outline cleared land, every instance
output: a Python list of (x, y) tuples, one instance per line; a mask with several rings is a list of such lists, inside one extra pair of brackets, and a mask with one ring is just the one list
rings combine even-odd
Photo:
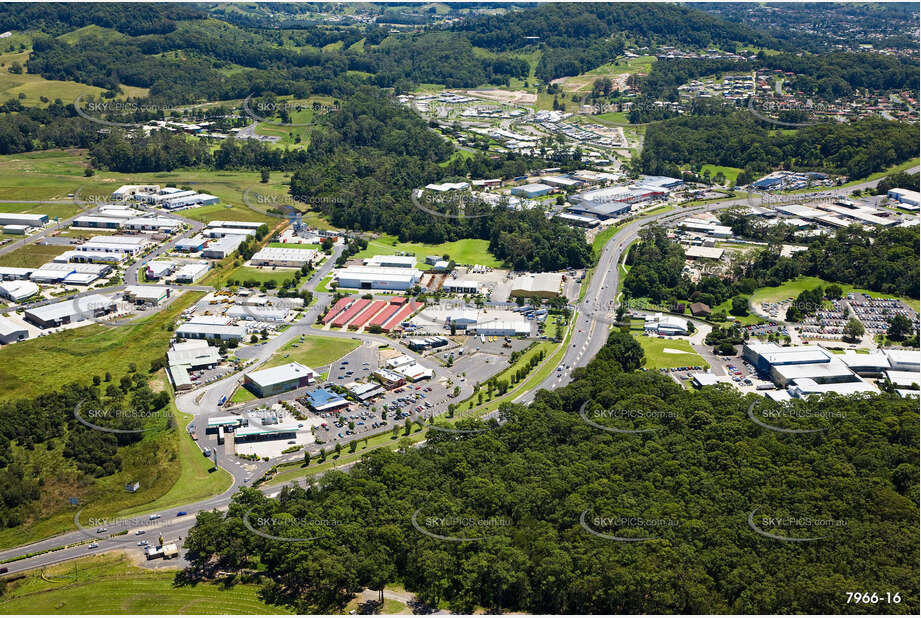
[[(634, 334), (635, 339), (641, 344), (646, 356), (645, 367), (652, 369), (669, 368), (685, 366), (700, 366), (706, 368), (710, 366), (693, 350), (690, 344), (685, 340), (677, 339), (663, 339)], [(673, 353), (677, 350), (683, 353)]]
[(163, 357), (167, 350), (172, 334), (166, 327), (173, 325), (180, 312), (203, 297), (201, 292), (186, 292), (163, 311), (130, 325), (114, 326), (94, 324), (28, 340), (0, 349), (0, 400), (21, 397), (32, 397), (75, 381), (88, 383), (94, 374), (102, 376), (108, 371), (115, 377), (128, 373), (130, 364), (134, 363), (139, 371), (146, 371), (152, 360)]
[(6, 599), (0, 605), (0, 612), (7, 614), (289, 614), (284, 608), (265, 604), (259, 597), (259, 586), (254, 584), (239, 584), (226, 588), (222, 584), (206, 583), (184, 586), (175, 584), (176, 569), (155, 570), (143, 569), (133, 565), (133, 558), (123, 553), (109, 553), (65, 563), (40, 571), (29, 572), (26, 577), (10, 584)]
[[(65, 245), (44, 245), (33, 243), (15, 250), (7, 254), (0, 256), (0, 266), (15, 267), (38, 267), (50, 261), (57, 256), (73, 248)], [(22, 239), (22, 236), (18, 236), (17, 239)]]
[(310, 335), (305, 337), (304, 341), (300, 342), (296, 339), (286, 344), (267, 361), (260, 369), (273, 367), (292, 362), (298, 362), (314, 369), (328, 365), (341, 358), (359, 346), (361, 342), (355, 339), (335, 337), (327, 337)]
[(399, 242), (395, 236), (385, 234), (374, 240), (370, 241), (367, 248), (352, 257), (359, 258), (365, 258), (380, 254), (385, 255), (406, 252), (414, 253), (419, 261), (424, 260), (425, 256), (448, 254), (457, 264), (478, 264), (494, 268), (501, 267), (502, 263), (488, 251), (489, 241), (478, 239), (468, 239), (438, 244), (430, 244), (410, 242)]

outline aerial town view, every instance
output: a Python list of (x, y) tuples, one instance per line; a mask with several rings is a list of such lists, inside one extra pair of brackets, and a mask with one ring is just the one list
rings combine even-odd
[(919, 183), (919, 3), (601, 2), (49, 3), (0, 3), (0, 615), (95, 615), (268, 614), (771, 615), (919, 614), (919, 404), (921, 400), (921, 187)]

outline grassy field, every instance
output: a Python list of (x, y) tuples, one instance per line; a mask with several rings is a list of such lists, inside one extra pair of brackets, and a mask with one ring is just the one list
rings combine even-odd
[(591, 120), (599, 120), (603, 122), (618, 125), (622, 124), (624, 125), (629, 124), (628, 113), (626, 112), (607, 112), (605, 113), (592, 116)]
[(213, 285), (217, 287), (222, 287), (226, 285), (228, 280), (234, 279), (242, 283), (248, 280), (255, 280), (261, 284), (270, 281), (274, 281), (279, 288), (285, 279), (293, 279), (294, 269), (281, 269), (273, 270), (271, 266), (262, 268), (256, 267), (240, 266), (226, 273), (211, 278), (207, 278), (207, 285)]
[(300, 343), (296, 339), (289, 342), (279, 349), (261, 368), (268, 368), (292, 362), (298, 362), (312, 368), (326, 366), (349, 353), (360, 345), (360, 340), (336, 337), (310, 336), (305, 337), (304, 342)]
[(752, 325), (764, 323), (764, 320), (757, 316), (751, 313), (745, 316), (734, 316), (730, 313), (731, 307), (731, 298), (722, 303), (711, 308), (712, 311), (720, 310), (724, 310), (729, 317), (732, 317), (742, 325)]
[(275, 242), (271, 242), (266, 246), (274, 248), (285, 248), (306, 249), (310, 249), (319, 250), (321, 246), (317, 244), (305, 244), (291, 243)]
[(743, 171), (741, 168), (730, 167), (726, 166), (721, 166), (710, 164), (701, 166), (700, 175), (707, 171), (710, 171), (711, 178), (721, 171), (726, 178), (728, 187), (735, 186), (737, 175)]
[(7, 614), (278, 614), (290, 613), (283, 608), (264, 603), (259, 597), (259, 586), (254, 584), (239, 584), (229, 587), (214, 583), (203, 583), (192, 586), (177, 586), (173, 581), (178, 570), (168, 569), (149, 570), (134, 566), (131, 557), (123, 553), (110, 552), (99, 556), (88, 557), (28, 573), (25, 578), (13, 582), (0, 605), (0, 612)]
[[(680, 339), (663, 339), (634, 334), (635, 339), (641, 344), (646, 356), (645, 367), (652, 369), (669, 368), (685, 366), (700, 366), (706, 368), (710, 366), (694, 351), (688, 341)], [(665, 349), (678, 350), (684, 353), (679, 354), (666, 352)]]
[(65, 245), (41, 245), (36, 243), (32, 243), (4, 255), (0, 256), (0, 266), (15, 267), (38, 267), (50, 261), (57, 256), (73, 248)]
[(0, 204), (0, 213), (40, 214), (44, 214), (48, 215), (50, 219), (59, 218), (64, 219), (77, 214), (83, 209), (78, 204), (63, 203), (61, 204)]
[(232, 476), (222, 468), (212, 471), (212, 462), (203, 456), (201, 450), (185, 429), (188, 424), (194, 417), (179, 411), (171, 403), (179, 431), (179, 475), (172, 487), (161, 497), (141, 506), (121, 512), (119, 516), (126, 517), (140, 513), (167, 509), (187, 504), (213, 496), (221, 494), (232, 485)]
[(28, 340), (0, 349), (0, 399), (35, 396), (64, 384), (76, 381), (88, 383), (94, 375), (104, 375), (108, 370), (115, 377), (128, 373), (129, 364), (135, 363), (139, 371), (146, 371), (151, 361), (166, 354), (172, 333), (166, 329), (175, 322), (176, 316), (204, 295), (199, 292), (186, 292), (165, 309), (134, 324), (122, 326), (110, 326), (95, 324)]
[[(226, 171), (197, 168), (158, 172), (129, 174), (98, 170), (94, 176), (88, 178), (83, 175), (87, 165), (87, 151), (83, 149), (58, 149), (45, 151), (0, 156), (0, 200), (67, 199), (68, 194), (77, 194), (80, 198), (91, 201), (105, 200), (114, 189), (123, 184), (149, 183), (164, 186), (185, 186), (218, 196), (221, 200), (221, 204), (185, 210), (181, 215), (204, 222), (217, 219), (230, 220), (261, 221), (271, 225), (285, 222), (283, 218), (266, 214), (266, 210), (275, 203), (274, 197), (284, 201), (289, 194), (289, 173), (273, 172), (268, 183), (262, 184), (259, 171)], [(329, 228), (319, 213), (311, 212), (304, 216), (304, 222)], [(249, 198), (244, 201), (246, 190), (250, 190)], [(259, 199), (260, 194), (274, 199)]]
[[(791, 297), (795, 298), (802, 291), (820, 286), (826, 287), (832, 283), (816, 277), (808, 277), (802, 276), (775, 287), (760, 288), (754, 292), (750, 299), (750, 303), (777, 302)], [(838, 283), (845, 294), (853, 292), (862, 293), (874, 298), (892, 298), (892, 295), (856, 288), (848, 284)], [(921, 302), (917, 299), (900, 297), (901, 300), (916, 311), (921, 310)]]
[(501, 267), (501, 262), (494, 257), (488, 250), (489, 241), (477, 239), (468, 239), (438, 244), (431, 244), (407, 242), (399, 242), (395, 236), (387, 235), (383, 235), (369, 242), (367, 249), (356, 254), (353, 258), (365, 258), (380, 254), (391, 255), (400, 252), (413, 252), (420, 262), (428, 255), (440, 255), (448, 254), (457, 264), (478, 264), (494, 268)]

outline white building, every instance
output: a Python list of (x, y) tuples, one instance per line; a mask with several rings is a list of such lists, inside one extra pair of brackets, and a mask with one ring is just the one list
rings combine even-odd
[(0, 315), (0, 343), (5, 344), (13, 343), (19, 341), (25, 340), (28, 336), (28, 330), (3, 315)]
[(182, 283), (192, 283), (205, 274), (210, 268), (210, 264), (206, 262), (198, 262), (196, 263), (189, 263), (185, 264), (176, 272), (175, 281)]
[(895, 188), (889, 190), (887, 196), (899, 203), (901, 207), (910, 206), (909, 210), (915, 210), (921, 207), (921, 193), (907, 189)]
[(234, 253), (238, 248), (247, 238), (241, 235), (228, 235), (217, 240), (209, 242), (205, 248), (201, 252), (202, 257), (217, 259), (222, 259)]
[(267, 247), (254, 254), (250, 261), (251, 265), (262, 266), (273, 266), (299, 268), (314, 261), (318, 254), (316, 250), (305, 248), (273, 247)]
[(376, 255), (363, 261), (364, 266), (375, 267), (400, 268), (407, 268), (411, 269), (415, 267), (417, 261), (415, 256), (387, 255)]
[(156, 280), (169, 275), (176, 269), (176, 263), (169, 261), (160, 261), (154, 260), (146, 263), (146, 268), (145, 275), (147, 279), (152, 279)]
[(644, 331), (651, 332), (661, 335), (686, 335), (689, 333), (688, 320), (675, 316), (657, 313), (655, 314), (646, 316), (644, 322)]
[(491, 336), (530, 336), (532, 330), (530, 321), (524, 320), (494, 320), (487, 319), (478, 321), (475, 327), (468, 328), (468, 332), (472, 332), (478, 335)]
[(42, 328), (50, 328), (78, 322), (86, 319), (97, 318), (117, 310), (117, 303), (113, 300), (98, 294), (91, 294), (65, 301), (28, 309), (24, 313), (25, 320)]
[(0, 282), (0, 296), (12, 301), (17, 302), (27, 299), (39, 293), (39, 289), (37, 285), (30, 281), (18, 280), (6, 281)]
[(210, 339), (215, 338), (223, 341), (234, 340), (238, 341), (243, 339), (245, 335), (245, 331), (242, 327), (229, 325), (193, 323), (189, 322), (178, 327), (175, 332), (176, 337), (186, 339)]
[(891, 369), (895, 371), (900, 371), (917, 372), (921, 371), (921, 351), (909, 350), (886, 350), (885, 353), (890, 362)]
[(410, 289), (418, 283), (422, 275), (422, 271), (412, 268), (402, 268), (355, 266), (349, 266), (338, 271), (337, 276), (338, 286), (344, 288), (391, 290), (405, 291)]

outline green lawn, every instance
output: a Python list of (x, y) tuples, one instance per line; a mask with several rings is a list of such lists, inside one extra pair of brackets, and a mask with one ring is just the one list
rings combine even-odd
[(309, 335), (304, 337), (304, 343), (295, 339), (287, 343), (266, 362), (260, 369), (273, 367), (291, 362), (298, 362), (312, 368), (326, 366), (349, 353), (360, 345), (360, 341), (356, 339), (335, 337), (329, 337)]
[(466, 239), (438, 244), (430, 244), (409, 242), (405, 243), (399, 242), (395, 236), (385, 234), (374, 240), (370, 241), (366, 249), (352, 257), (357, 258), (365, 258), (380, 254), (385, 255), (391, 255), (400, 252), (413, 252), (419, 261), (423, 261), (426, 256), (448, 254), (457, 264), (478, 264), (494, 268), (501, 267), (501, 262), (494, 257), (488, 250), (489, 241), (478, 239)]
[(22, 247), (4, 255), (0, 256), (0, 266), (15, 267), (38, 267), (46, 263), (51, 261), (57, 256), (73, 248), (65, 245), (42, 245), (33, 243)]
[(232, 279), (241, 282), (252, 280), (256, 281), (260, 284), (270, 281), (275, 281), (277, 287), (281, 287), (282, 282), (288, 279), (293, 279), (295, 269), (286, 269), (278, 268), (273, 271), (273, 267), (256, 267), (240, 266), (213, 280), (209, 278), (207, 284), (222, 287), (227, 285), (227, 281)]
[[(750, 303), (778, 302), (791, 297), (795, 298), (800, 292), (820, 286), (826, 287), (832, 283), (816, 277), (808, 277), (802, 276), (775, 287), (760, 288), (751, 296)], [(892, 298), (892, 295), (856, 288), (849, 284), (838, 283), (844, 294), (853, 292), (862, 293), (874, 298)], [(898, 297), (917, 312), (921, 308), (921, 302), (917, 299)]]
[(229, 400), (232, 403), (242, 403), (254, 400), (259, 398), (254, 394), (245, 388), (241, 385), (236, 389), (232, 395)]
[[(681, 339), (664, 339), (634, 334), (635, 339), (641, 344), (646, 356), (645, 367), (652, 369), (669, 368), (684, 366), (700, 366), (706, 368), (710, 366), (694, 351), (688, 341)], [(666, 349), (682, 351), (681, 354), (665, 352)]]
[(172, 333), (166, 329), (184, 309), (203, 297), (201, 292), (186, 292), (162, 311), (131, 325), (113, 326), (94, 324), (20, 342), (0, 349), (0, 399), (35, 396), (74, 381), (89, 383), (94, 375), (102, 376), (108, 371), (117, 379), (128, 372), (129, 364), (135, 363), (139, 371), (146, 372), (152, 360), (163, 357), (168, 348)]
[[(721, 309), (726, 312), (727, 316), (732, 317), (742, 325), (752, 325), (764, 323), (764, 320), (751, 313), (745, 316), (734, 316), (730, 313), (731, 307), (731, 298), (714, 307), (711, 307), (711, 311), (715, 311)], [(751, 306), (751, 302), (749, 299), (749, 306)]]
[(0, 612), (7, 614), (278, 614), (290, 613), (285, 608), (269, 605), (260, 600), (259, 586), (255, 584), (239, 584), (228, 587), (215, 583), (203, 583), (187, 586), (177, 586), (174, 582), (178, 569), (144, 569), (134, 566), (130, 557), (122, 552), (111, 552), (103, 555), (78, 559), (44, 569), (28, 572), (25, 577), (10, 584), (8, 591), (0, 605)]
[(62, 203), (60, 204), (0, 204), (0, 213), (41, 214), (47, 214), (51, 220), (58, 218), (64, 219), (80, 213), (82, 209), (80, 205), (69, 203)]
[(731, 187), (735, 185), (738, 174), (744, 171), (740, 168), (721, 166), (711, 164), (707, 164), (702, 166), (701, 165), (700, 174), (702, 174), (706, 171), (710, 171), (711, 178), (719, 172), (723, 173), (727, 180), (727, 185)]

